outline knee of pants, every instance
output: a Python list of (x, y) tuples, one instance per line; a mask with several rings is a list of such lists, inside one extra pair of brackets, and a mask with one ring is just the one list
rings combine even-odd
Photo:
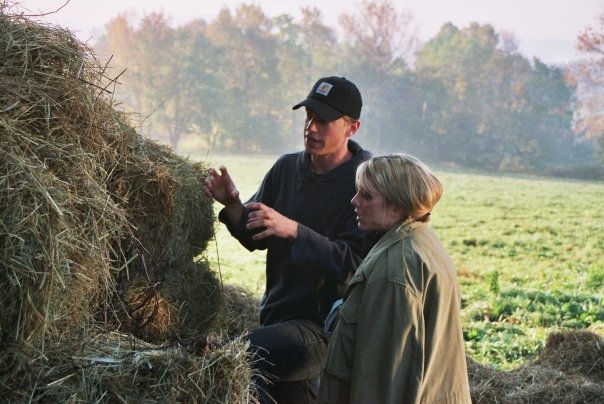
[(314, 325), (310, 326), (296, 322), (287, 322), (259, 328), (248, 335), (250, 343), (250, 350), (254, 356), (254, 366), (265, 374), (276, 379), (293, 381), (309, 379), (319, 375), (327, 347), (327, 339), (322, 329)]

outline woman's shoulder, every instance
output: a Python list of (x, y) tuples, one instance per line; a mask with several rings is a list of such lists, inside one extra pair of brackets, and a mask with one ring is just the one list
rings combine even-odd
[(398, 233), (402, 235), (397, 242), (389, 246), (384, 262), (388, 269), (387, 273), (388, 281), (396, 283), (409, 288), (417, 294), (421, 294), (425, 280), (433, 276), (438, 276), (444, 269), (447, 273), (452, 262), (433, 231), (426, 224), (422, 223)]

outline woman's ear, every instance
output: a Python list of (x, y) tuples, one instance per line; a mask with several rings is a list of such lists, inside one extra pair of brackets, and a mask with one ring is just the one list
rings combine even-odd
[(398, 221), (403, 220), (401, 219), (406, 219), (405, 214), (403, 208), (393, 206), (389, 206), (388, 208), (390, 216)]

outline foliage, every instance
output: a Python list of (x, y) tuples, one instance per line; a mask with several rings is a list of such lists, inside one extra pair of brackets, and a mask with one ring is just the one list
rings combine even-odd
[(420, 50), (416, 63), (416, 74), (432, 86), (423, 88), (428, 95), (435, 86), (436, 91), (444, 92), (445, 100), (433, 105), (425, 101), (426, 109), (437, 109), (426, 117), (427, 134), (435, 147), (433, 159), (453, 161), (459, 165), (507, 171), (529, 171), (558, 161), (573, 146), (569, 142), (571, 131), (570, 89), (566, 84), (560, 70), (535, 60), (532, 65), (512, 48), (500, 49), (498, 36), (491, 26), (481, 26), (475, 23), (461, 31), (451, 24), (445, 25), (437, 35)]
[[(604, 147), (604, 104), (603, 100), (604, 88), (604, 13), (598, 17), (594, 26), (586, 27), (584, 31), (578, 36), (577, 49), (587, 55), (588, 61), (579, 66), (575, 74), (580, 93), (577, 109), (577, 130), (588, 138), (597, 139)], [(600, 147), (600, 157), (604, 162), (604, 148)]]
[(118, 16), (107, 25), (106, 34), (96, 47), (107, 55), (111, 54), (118, 73), (125, 69), (115, 94), (130, 109), (141, 112), (141, 129), (152, 137), (168, 139), (176, 149), (184, 138), (195, 137), (201, 140), (206, 150), (276, 153), (295, 144), (303, 120), (289, 107), (303, 98), (318, 76), (343, 75), (357, 83), (363, 93), (364, 105), (360, 138), (373, 151), (404, 149), (427, 160), (461, 166), (510, 172), (547, 172), (553, 166), (593, 163), (596, 142), (580, 142), (573, 134), (573, 118), (581, 118), (586, 106), (575, 94), (576, 80), (560, 68), (526, 58), (518, 52), (513, 36), (497, 33), (492, 26), (473, 23), (462, 29), (447, 23), (427, 44), (419, 45), (413, 16), (408, 10), (396, 8), (391, 0), (364, 0), (353, 12), (341, 14), (342, 39), (338, 39), (333, 28), (326, 25), (317, 8), (303, 8), (299, 20), (286, 13), (269, 19), (258, 5), (242, 4), (232, 11), (225, 6), (213, 21), (195, 20), (183, 26), (173, 28), (163, 13), (146, 14), (137, 25), (128, 15)]

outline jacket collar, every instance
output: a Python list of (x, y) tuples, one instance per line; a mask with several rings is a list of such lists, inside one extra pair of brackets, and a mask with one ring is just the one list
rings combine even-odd
[(347, 289), (350, 289), (350, 286), (354, 284), (365, 280), (371, 270), (376, 259), (391, 246), (403, 239), (411, 236), (416, 231), (426, 226), (426, 223), (420, 222), (413, 220), (407, 220), (393, 226), (385, 233), (381, 237), (369, 252), (353, 276)]

